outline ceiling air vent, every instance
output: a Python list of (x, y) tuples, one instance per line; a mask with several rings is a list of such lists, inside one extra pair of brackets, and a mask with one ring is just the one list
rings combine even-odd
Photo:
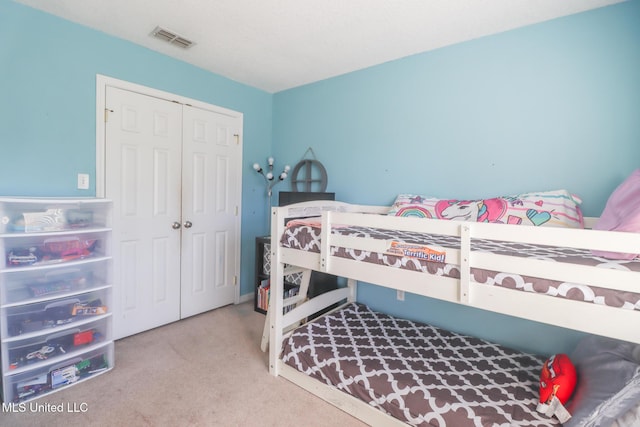
[(155, 37), (182, 48), (186, 49), (192, 46), (195, 43), (173, 32), (158, 26), (152, 31), (151, 35)]

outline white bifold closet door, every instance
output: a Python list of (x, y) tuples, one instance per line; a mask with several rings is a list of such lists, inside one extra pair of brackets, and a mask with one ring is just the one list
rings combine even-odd
[(105, 194), (114, 204), (113, 230), (114, 276), (114, 338), (121, 338), (234, 302), (239, 266), (239, 211), (241, 188), (241, 147), (239, 141), (241, 119), (231, 116), (108, 86), (106, 91), (105, 158)]
[(240, 237), (237, 233), (241, 192), (241, 152), (237, 119), (224, 115), (184, 105), (183, 109), (182, 196), (182, 216), (183, 220), (181, 278), (181, 318), (187, 317), (233, 302), (239, 264), (235, 254), (239, 253)]

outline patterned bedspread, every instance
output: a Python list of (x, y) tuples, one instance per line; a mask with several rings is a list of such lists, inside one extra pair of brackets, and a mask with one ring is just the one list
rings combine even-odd
[(493, 426), (554, 426), (558, 423), (536, 411), (539, 374), (545, 358), (517, 352), (473, 337), (460, 335), (441, 329), (375, 312), (363, 305), (353, 303), (336, 312), (313, 321), (296, 330), (284, 343), (282, 360), (291, 367), (354, 396), (375, 407), (411, 425), (440, 427)]
[[(521, 275), (513, 272), (500, 272), (471, 268), (472, 280), (484, 284), (507, 287), (523, 291), (533, 292), (616, 307), (640, 310), (640, 293), (624, 292), (596, 287), (580, 283), (562, 282)], [(640, 271), (640, 260), (614, 260), (593, 256), (588, 250), (569, 248), (563, 248), (487, 240), (473, 240), (472, 250), (578, 264), (633, 271)], [(459, 265), (443, 262), (429, 261), (414, 257), (407, 257), (349, 249), (332, 247), (330, 251), (332, 255), (356, 260), (386, 265), (392, 267), (410, 269), (440, 276), (460, 278)], [(361, 227), (337, 227), (332, 229), (332, 233), (417, 244), (426, 244), (444, 248), (459, 248), (461, 242), (455, 237), (411, 232), (393, 231)], [(287, 228), (281, 239), (281, 246), (320, 253), (320, 229), (314, 226), (299, 224)]]

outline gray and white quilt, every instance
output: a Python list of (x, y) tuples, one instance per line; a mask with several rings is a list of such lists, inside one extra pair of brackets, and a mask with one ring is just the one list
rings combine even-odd
[[(471, 268), (472, 279), (476, 282), (489, 285), (507, 287), (519, 290), (584, 301), (620, 308), (640, 310), (640, 293), (624, 292), (578, 283), (556, 281), (528, 276), (509, 271), (501, 272)], [(580, 249), (545, 246), (489, 240), (473, 240), (472, 250), (540, 259), (628, 271), (640, 271), (640, 260), (613, 260), (592, 255), (589, 251)], [(391, 267), (421, 271), (433, 275), (460, 278), (460, 270), (458, 265), (445, 262), (430, 261), (414, 257), (399, 256), (386, 253), (369, 252), (351, 249), (331, 247), (331, 255), (355, 260), (385, 265)], [(460, 241), (458, 237), (399, 231), (394, 231), (363, 227), (337, 227), (332, 229), (332, 233), (376, 239), (398, 241), (411, 244), (424, 244), (445, 248), (460, 248)], [(320, 252), (320, 228), (308, 225), (300, 224), (287, 228), (280, 243), (284, 247), (313, 252)]]
[(286, 364), (342, 391), (348, 393), (410, 425), (438, 427), (525, 426), (556, 426), (557, 422), (537, 412), (539, 374), (545, 358), (517, 352), (477, 338), (457, 334), (431, 326), (397, 318), (373, 311), (364, 305), (353, 303), (338, 311), (315, 320), (297, 329), (284, 343), (282, 358)]

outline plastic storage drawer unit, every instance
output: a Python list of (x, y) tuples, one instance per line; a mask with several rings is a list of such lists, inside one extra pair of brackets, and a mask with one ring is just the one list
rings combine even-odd
[(112, 284), (111, 231), (110, 225), (111, 203), (104, 199), (44, 199), (0, 198), (0, 332), (2, 376), (2, 398), (4, 402), (23, 402), (76, 383), (113, 368), (112, 316), (111, 311)]

